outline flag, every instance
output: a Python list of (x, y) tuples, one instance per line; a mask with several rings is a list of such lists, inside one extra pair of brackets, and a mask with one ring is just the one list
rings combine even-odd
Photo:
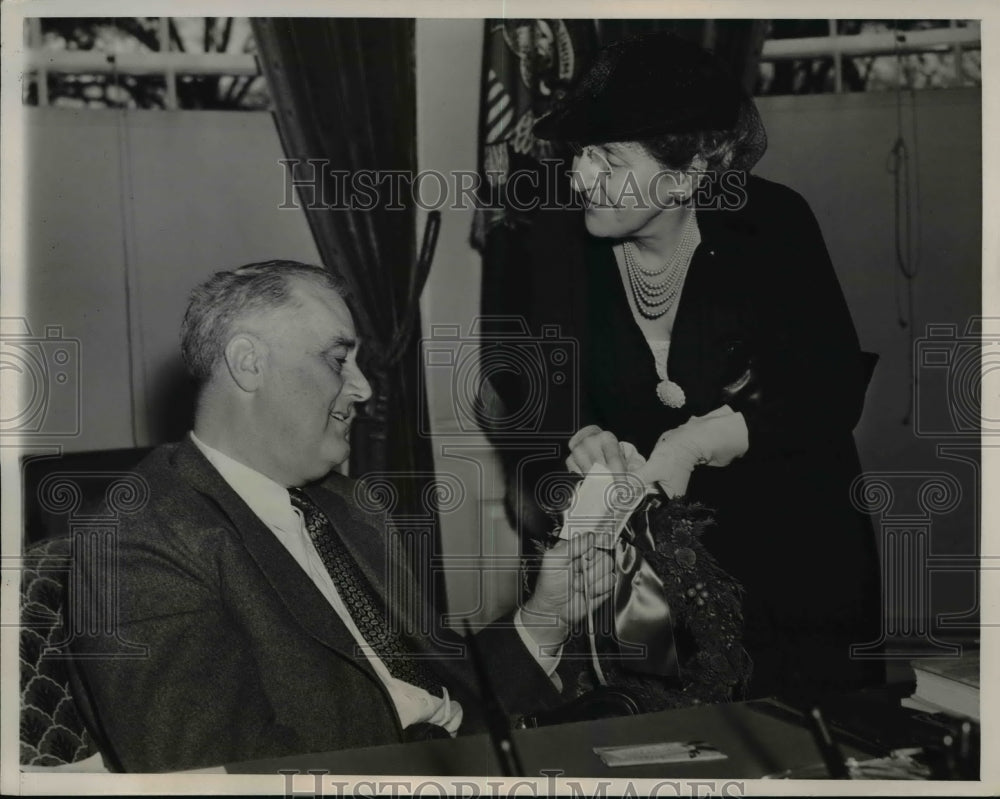
[[(536, 139), (532, 131), (534, 123), (568, 92), (588, 65), (596, 49), (596, 34), (593, 20), (532, 19), (485, 20), (480, 121), (480, 206), (476, 211), (471, 238), (474, 246), (484, 253), (490, 231), (499, 224), (511, 225), (530, 224), (535, 214), (534, 200), (542, 201), (552, 186), (557, 162), (567, 159), (564, 146)], [(515, 186), (509, 182), (514, 175), (520, 175)]]

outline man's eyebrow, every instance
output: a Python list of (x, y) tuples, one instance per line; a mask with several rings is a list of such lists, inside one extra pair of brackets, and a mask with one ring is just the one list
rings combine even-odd
[(329, 341), (324, 350), (329, 350), (339, 348), (352, 349), (357, 346), (357, 339), (345, 336), (337, 335)]

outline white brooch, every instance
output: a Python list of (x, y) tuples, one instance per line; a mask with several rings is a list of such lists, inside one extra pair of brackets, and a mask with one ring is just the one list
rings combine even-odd
[(686, 401), (686, 397), (682, 388), (676, 383), (667, 379), (663, 379), (657, 385), (656, 389), (657, 395), (662, 403), (672, 408), (679, 408), (683, 407)]
[(682, 408), (686, 401), (685, 393), (679, 385), (668, 378), (666, 367), (670, 344), (669, 340), (649, 342), (653, 355), (657, 374), (660, 380), (656, 387), (656, 393), (662, 403), (672, 408)]

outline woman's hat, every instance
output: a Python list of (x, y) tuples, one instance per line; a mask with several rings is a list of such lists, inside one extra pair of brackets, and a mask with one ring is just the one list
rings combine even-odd
[(533, 130), (537, 137), (549, 140), (574, 141), (582, 144), (642, 140), (660, 135), (735, 129), (741, 117), (741, 107), (750, 102), (742, 88), (718, 59), (698, 45), (669, 33), (656, 33), (612, 43), (600, 50), (593, 65), (568, 97), (554, 106), (552, 111), (537, 122)]

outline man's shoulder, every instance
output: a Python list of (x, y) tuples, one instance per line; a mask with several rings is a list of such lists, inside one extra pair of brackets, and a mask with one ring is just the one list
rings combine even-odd
[(317, 483), (319, 487), (350, 502), (354, 502), (354, 496), (362, 484), (359, 480), (345, 476), (336, 471), (331, 471), (327, 476)]
[(198, 453), (190, 442), (180, 441), (159, 445), (147, 454), (136, 466), (133, 471), (134, 475), (145, 484), (149, 494), (149, 500), (155, 502), (171, 495), (196, 493), (199, 482), (198, 469), (213, 469), (205, 459), (203, 463), (198, 463)]
[(170, 479), (170, 472), (174, 467), (176, 456), (182, 445), (183, 441), (180, 441), (156, 445), (135, 467), (136, 474), (141, 474), (148, 479)]
[(337, 472), (332, 472), (315, 485), (330, 497), (332, 501), (353, 517), (377, 529), (384, 529), (386, 517), (391, 509), (391, 500), (395, 493), (395, 489), (383, 480), (356, 479), (345, 476)]
[(124, 535), (136, 534), (148, 540), (155, 529), (164, 532), (169, 528), (175, 534), (196, 533), (201, 534), (208, 529), (217, 528), (224, 517), (218, 509), (218, 503), (213, 501), (213, 496), (225, 490), (221, 477), (189, 440), (156, 446), (132, 471), (137, 482), (136, 489), (138, 496), (129, 512), (120, 516), (120, 532)]

